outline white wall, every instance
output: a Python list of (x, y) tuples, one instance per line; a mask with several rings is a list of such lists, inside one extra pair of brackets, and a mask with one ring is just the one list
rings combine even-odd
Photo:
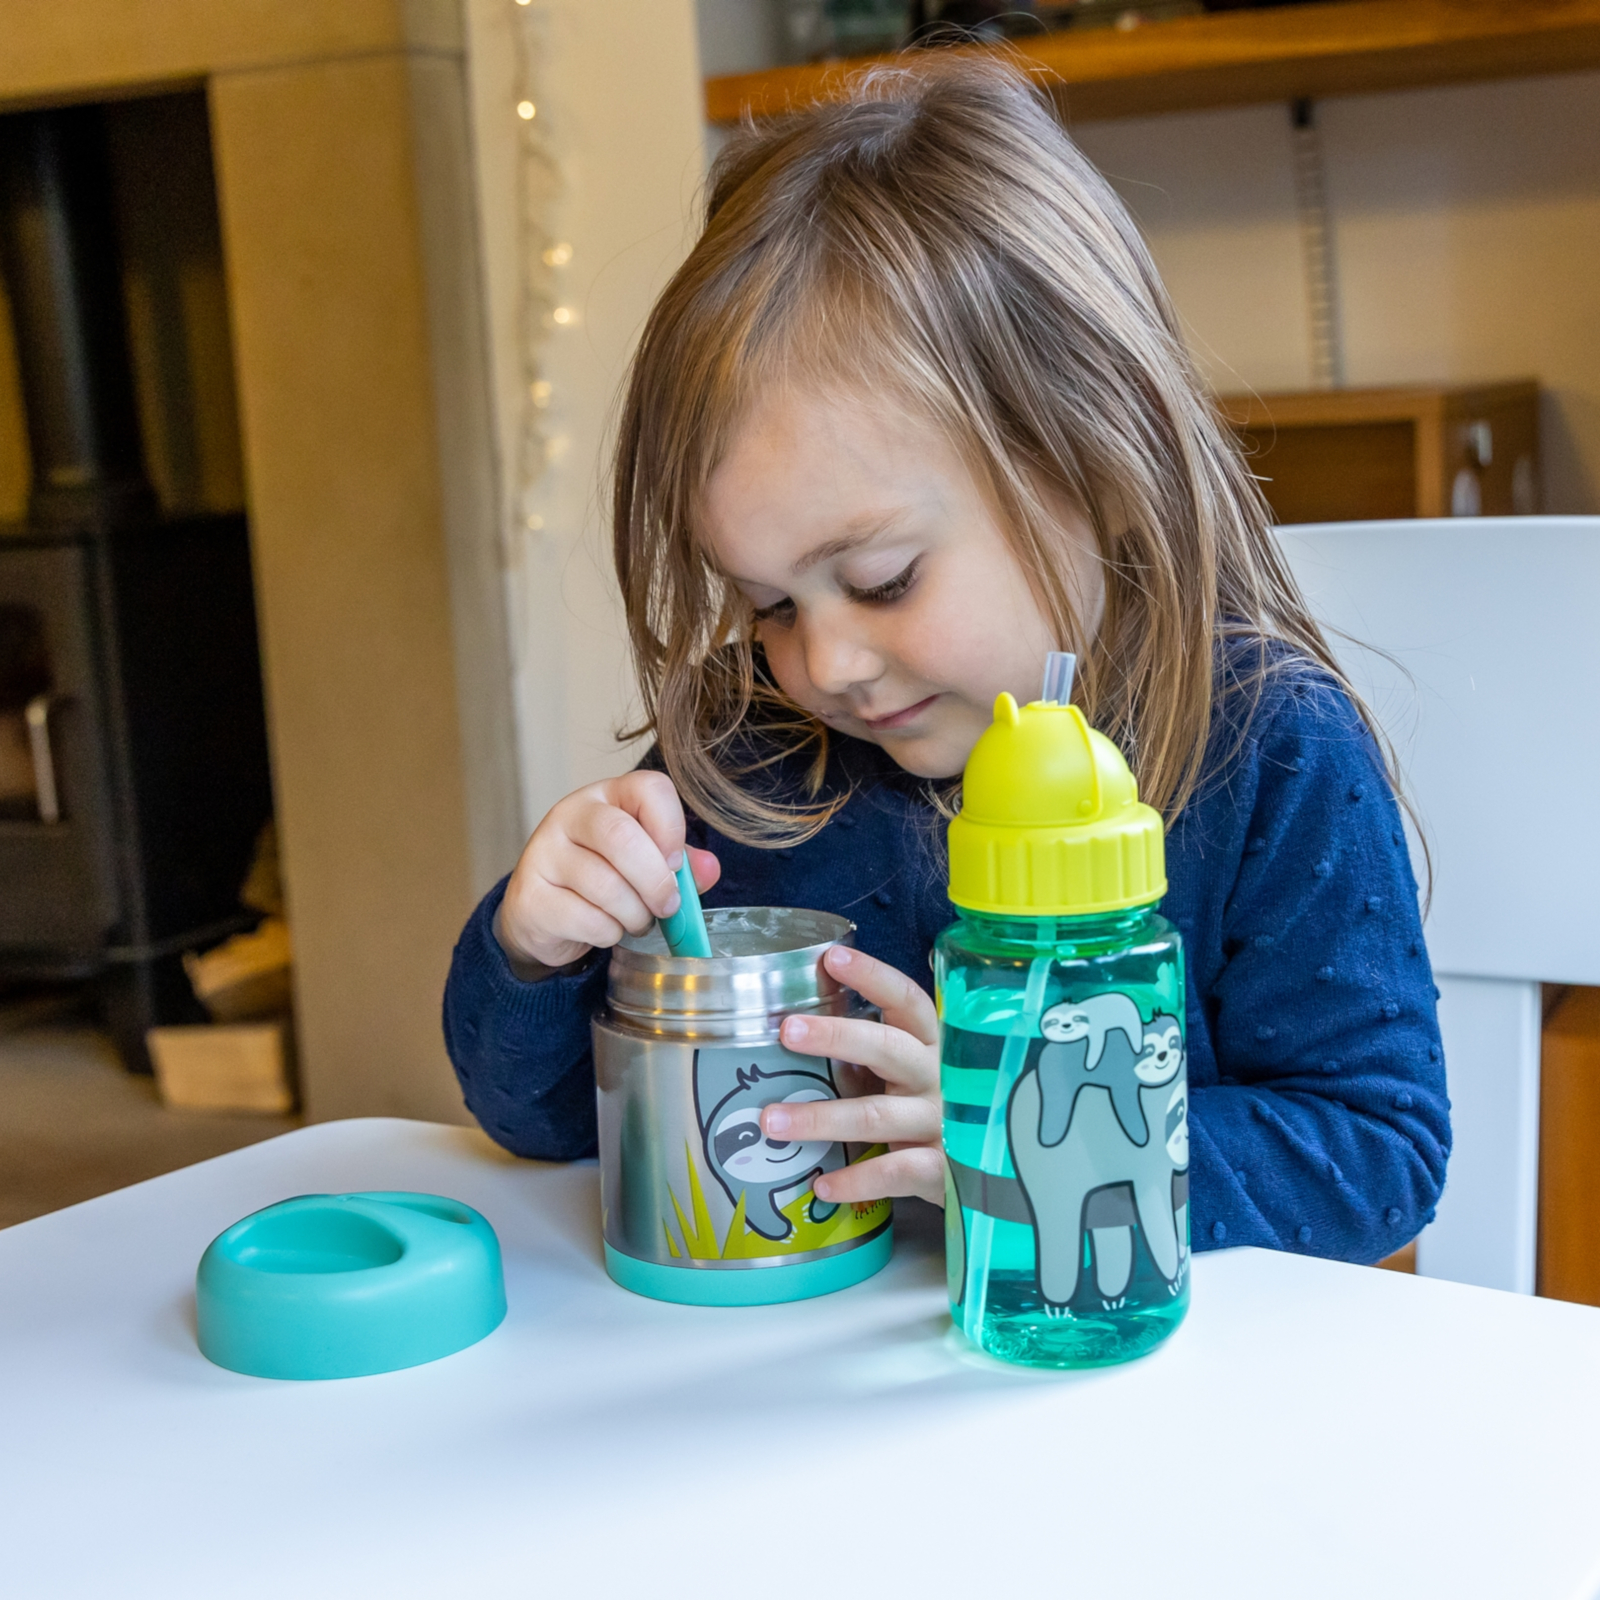
[[(633, 688), (611, 568), (603, 486), (608, 423), (630, 351), (653, 299), (687, 249), (704, 165), (701, 79), (692, 0), (465, 0), (498, 445), (506, 570), (515, 663), (524, 817), (528, 829), (571, 788), (631, 764), (611, 735), (626, 716)], [(568, 246), (571, 257), (555, 267), (539, 262), (544, 249)], [(531, 124), (516, 115), (524, 97), (536, 104)], [(533, 404), (532, 383), (549, 384), (542, 406)]]
[[(1326, 101), (1319, 104), (1340, 280), (1348, 383), (1355, 385), (1537, 378), (1548, 390), (1542, 413), (1544, 510), (1562, 514), (1600, 509), (1600, 76), (1590, 73)], [(1076, 132), (1085, 150), (1114, 180), (1142, 222), (1200, 359), (1219, 388), (1294, 388), (1310, 383), (1307, 323), (1293, 204), (1287, 110), (1270, 106), (1082, 126)]]

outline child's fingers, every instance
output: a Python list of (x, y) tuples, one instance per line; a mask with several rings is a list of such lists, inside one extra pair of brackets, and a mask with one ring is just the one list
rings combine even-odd
[(939, 1107), (922, 1096), (874, 1095), (860, 1097), (803, 1102), (780, 1102), (768, 1105), (761, 1113), (761, 1129), (769, 1140), (799, 1142), (846, 1142), (858, 1144), (924, 1144), (938, 1141), (941, 1132)]
[(635, 770), (599, 785), (608, 802), (632, 816), (653, 842), (665, 861), (670, 861), (685, 848), (685, 817), (681, 801), (670, 778), (661, 772)]
[(569, 846), (552, 866), (547, 880), (553, 889), (569, 891), (614, 921), (622, 932), (644, 933), (655, 920), (655, 914), (644, 902), (633, 887), (608, 860), (588, 849)]
[(706, 892), (719, 881), (721, 874), (721, 866), (718, 857), (712, 852), (689, 846), (687, 850), (697, 889), (702, 893)]
[(511, 907), (508, 895), (499, 908), (493, 923), (495, 938), (513, 964), (515, 972), (519, 963), (532, 962), (548, 968), (558, 968), (578, 959), (593, 947), (587, 940), (571, 938), (560, 932), (552, 934), (529, 920), (525, 909), (520, 917)]
[(830, 973), (879, 1008), (886, 1023), (906, 1032), (925, 1045), (937, 1045), (939, 1034), (937, 1012), (928, 994), (911, 979), (886, 963), (848, 946), (836, 945), (825, 954), (824, 961)]
[[(567, 821), (566, 830), (569, 841), (610, 865), (649, 911), (649, 918), (671, 914), (680, 900), (672, 871), (654, 839), (634, 816), (619, 806), (601, 803), (579, 807)], [(562, 881), (584, 894), (588, 890), (562, 877)], [(565, 862), (568, 872), (577, 868)]]
[[(511, 957), (547, 966), (562, 966), (592, 946), (613, 946), (627, 931), (643, 932), (657, 916), (671, 915), (680, 902), (674, 872), (684, 846), (684, 814), (671, 781), (661, 773), (633, 773), (577, 790), (552, 808), (524, 848), (495, 919), (495, 935)], [(699, 882), (715, 883), (721, 869), (710, 852), (697, 852)]]
[(943, 1153), (936, 1147), (920, 1147), (894, 1151), (819, 1176), (814, 1180), (813, 1189), (818, 1198), (827, 1202), (846, 1203), (916, 1195), (942, 1207), (945, 1197), (945, 1174)]
[(868, 1068), (904, 1095), (926, 1095), (939, 1083), (936, 1052), (901, 1028), (857, 1018), (813, 1016), (790, 1016), (783, 1021), (780, 1037), (784, 1045), (797, 1053), (828, 1057)]
[(541, 886), (537, 907), (538, 925), (544, 929), (559, 930), (556, 938), (542, 942), (530, 941), (529, 953), (537, 960), (548, 960), (549, 965), (561, 965), (574, 956), (558, 954), (561, 945), (570, 944), (593, 948), (609, 948), (617, 943), (627, 930), (615, 918), (585, 897), (569, 889), (547, 882)]

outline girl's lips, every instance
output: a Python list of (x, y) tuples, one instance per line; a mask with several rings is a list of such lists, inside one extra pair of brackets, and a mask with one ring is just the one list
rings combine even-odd
[(934, 694), (898, 712), (876, 719), (862, 718), (863, 725), (877, 732), (889, 731), (905, 726), (929, 707), (939, 698), (939, 694)]

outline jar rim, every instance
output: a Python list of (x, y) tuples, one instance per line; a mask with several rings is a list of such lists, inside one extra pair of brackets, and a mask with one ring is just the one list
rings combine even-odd
[(855, 925), (842, 915), (799, 908), (769, 907), (719, 907), (706, 909), (707, 930), (714, 949), (724, 949), (710, 958), (675, 957), (668, 953), (659, 929), (626, 939), (613, 949), (607, 988), (607, 1008), (619, 1021), (654, 1032), (667, 1025), (677, 1032), (689, 1024), (701, 1030), (735, 1029), (743, 1033), (753, 1023), (792, 1012), (840, 1008), (852, 993), (825, 969), (821, 960), (831, 946), (854, 943)]

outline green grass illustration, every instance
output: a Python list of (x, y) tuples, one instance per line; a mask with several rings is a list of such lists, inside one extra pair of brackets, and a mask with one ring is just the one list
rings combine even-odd
[[(695, 1152), (686, 1140), (685, 1149), (689, 1203), (688, 1216), (670, 1184), (668, 1190), (677, 1226), (676, 1238), (669, 1218), (661, 1218), (670, 1254), (674, 1259), (725, 1260), (795, 1254), (821, 1249), (873, 1231), (890, 1217), (890, 1201), (842, 1202), (826, 1221), (814, 1222), (806, 1212), (813, 1193), (808, 1187), (779, 1209), (794, 1229), (788, 1238), (775, 1243), (745, 1226), (745, 1197), (742, 1190), (725, 1236), (720, 1241), (704, 1195)], [(856, 1158), (859, 1162), (885, 1152), (887, 1146), (875, 1145)]]

